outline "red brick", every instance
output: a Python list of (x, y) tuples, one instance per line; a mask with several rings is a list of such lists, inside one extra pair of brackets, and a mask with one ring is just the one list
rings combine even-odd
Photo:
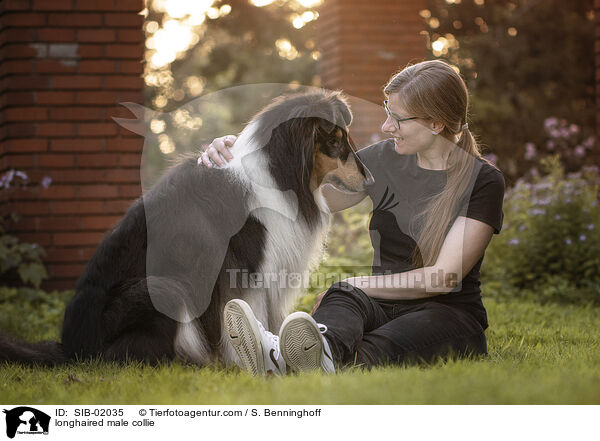
[(77, 68), (77, 64), (75, 63), (72, 65), (66, 65), (62, 62), (54, 60), (38, 60), (36, 63), (36, 68), (35, 68), (37, 72), (52, 73), (71, 73), (76, 72)]
[(141, 163), (141, 155), (139, 154), (121, 154), (120, 153), (118, 162), (120, 166), (139, 167)]
[(117, 93), (110, 91), (88, 91), (84, 92), (78, 92), (76, 98), (78, 104), (115, 104), (118, 102)]
[(80, 230), (81, 221), (77, 217), (69, 216), (51, 216), (53, 217), (39, 218), (39, 223), (43, 230), (47, 232), (56, 232), (67, 231)]
[[(84, 260), (81, 249), (78, 247), (76, 248), (51, 248), (46, 250), (47, 256), (47, 260), (50, 262), (78, 262)], [(77, 220), (77, 218), (63, 218), (66, 219), (70, 219)]]
[(135, 200), (135, 199), (131, 200), (113, 200), (104, 202), (104, 213), (108, 214), (112, 213), (121, 215), (127, 211), (127, 210)]
[(45, 291), (49, 292), (57, 290), (73, 290), (76, 284), (77, 278), (70, 278), (66, 279), (57, 277), (49, 270), (49, 276), (50, 278), (43, 281), (41, 287)]
[(18, 43), (27, 42), (33, 42), (37, 41), (36, 35), (34, 30), (30, 29), (16, 28), (6, 28), (2, 30), (1, 29), (0, 34), (3, 42), (20, 42)]
[(46, 233), (23, 233), (18, 235), (20, 239), (24, 242), (37, 244), (43, 247), (46, 247), (52, 244), (52, 238), (50, 234)]
[(106, 77), (105, 82), (105, 87), (109, 89), (134, 89), (141, 90), (144, 86), (144, 82), (143, 78), (134, 76), (121, 76), (112, 76)]
[(5, 136), (8, 137), (16, 137), (20, 138), (35, 137), (36, 133), (35, 126), (36, 125), (29, 122), (23, 123), (17, 123), (9, 122), (4, 126)]
[(85, 154), (81, 153), (77, 155), (77, 165), (82, 168), (113, 168), (117, 166), (118, 160), (118, 156), (114, 153), (103, 153)]
[(15, 76), (5, 79), (5, 83), (4, 88), (12, 90), (17, 90), (22, 89), (28, 91), (35, 89), (41, 89), (48, 88), (50, 84), (50, 80), (48, 76), (42, 75), (18, 75), (20, 76)]
[(70, 10), (72, 10), (73, 2), (72, 0), (34, 0), (34, 10), (47, 11)]
[(144, 96), (142, 90), (138, 91), (119, 91), (118, 94), (118, 98), (119, 96), (118, 102), (132, 102), (141, 104), (144, 103)]
[(50, 108), (49, 117), (52, 120), (76, 120), (80, 121), (87, 120), (104, 120), (106, 116), (106, 110), (101, 108), (73, 107), (68, 107), (64, 108)]
[(143, 62), (139, 61), (120, 61), (119, 64), (118, 71), (121, 73), (127, 73), (142, 74), (144, 71), (144, 66)]
[(33, 63), (30, 61), (4, 61), (0, 67), (2, 74), (14, 73), (12, 74), (21, 73), (29, 73), (33, 71)]
[(31, 9), (31, 5), (30, 0), (4, 0), (2, 5), (4, 10), (8, 11), (19, 10), (29, 10)]
[(107, 13), (103, 15), (105, 20), (105, 25), (113, 27), (132, 27), (140, 29), (143, 27), (144, 17), (140, 15), (128, 13)]
[(36, 202), (21, 202), (16, 205), (17, 210), (20, 215), (41, 215), (50, 213), (50, 202), (34, 201)]
[(89, 232), (70, 232), (68, 233), (57, 233), (53, 235), (55, 245), (95, 245), (99, 243), (103, 237), (103, 233)]
[(79, 72), (84, 73), (113, 73), (117, 71), (116, 62), (108, 60), (82, 60), (79, 64)]
[(78, 55), (82, 58), (104, 58), (104, 51), (105, 45), (89, 44), (80, 44), (78, 50)]
[(118, 187), (114, 185), (86, 185), (84, 186), (78, 186), (78, 190), (79, 198), (84, 199), (100, 199), (104, 200), (110, 198), (118, 198)]
[(32, 92), (5, 92), (2, 97), (5, 99), (4, 104), (10, 106), (15, 106), (15, 105), (19, 106), (27, 105), (35, 103), (34, 97)]
[(127, 139), (119, 138), (115, 139), (107, 140), (106, 151), (131, 152), (142, 152), (143, 148), (144, 140), (145, 139), (138, 136), (134, 138), (125, 138)]
[(98, 201), (52, 201), (52, 213), (59, 214), (81, 214), (104, 213), (104, 202)]
[(106, 46), (106, 58), (131, 59), (138, 59), (138, 60), (143, 58), (143, 46), (141, 45), (122, 44), (120, 45)]
[(115, 31), (110, 29), (86, 29), (84, 30), (79, 30), (77, 34), (77, 41), (84, 42), (114, 42), (116, 37)]
[(75, 93), (73, 92), (60, 91), (56, 92), (52, 91), (53, 92), (36, 92), (36, 99), (38, 104), (73, 104), (75, 101)]
[(117, 129), (114, 123), (87, 123), (85, 124), (83, 123), (79, 125), (79, 136), (115, 136), (117, 133)]
[(3, 142), (5, 150), (8, 152), (42, 152), (47, 151), (48, 145), (48, 141), (44, 139), (12, 139)]
[(98, 216), (94, 217), (83, 217), (82, 222), (83, 228), (87, 230), (97, 230), (106, 231), (115, 227), (115, 226), (119, 221), (121, 217), (119, 216)]
[(10, 14), (6, 14), (4, 20), (4, 25), (8, 26), (12, 26), (16, 27), (21, 26), (25, 27), (42, 26), (46, 24), (46, 15), (38, 13), (12, 13)]
[(71, 154), (39, 154), (38, 157), (38, 166), (43, 169), (62, 168), (70, 168), (74, 167), (75, 163), (75, 156)]
[(52, 183), (49, 188), (41, 191), (39, 195), (40, 200), (70, 200), (74, 199), (75, 195), (75, 190), (74, 186), (70, 185), (57, 185)]
[(62, 89), (96, 89), (101, 87), (103, 78), (99, 76), (82, 76), (67, 75), (63, 76), (53, 76), (52, 81), (53, 88)]
[(1, 49), (0, 58), (4, 59), (19, 58), (29, 58), (37, 56), (37, 50), (33, 48), (26, 44), (22, 44), (9, 42), (5, 47)]
[(102, 26), (102, 15), (91, 13), (54, 13), (48, 15), (48, 22), (50, 25), (64, 27), (85, 27)]
[(27, 107), (15, 107), (13, 108), (8, 108), (4, 110), (5, 120), (10, 121), (26, 121), (47, 120), (47, 110), (43, 108)]
[(77, 138), (73, 139), (52, 139), (50, 142), (50, 150), (56, 152), (64, 152), (91, 151), (102, 151), (104, 143), (103, 139), (94, 138), (82, 139)]
[(24, 155), (9, 155), (10, 164), (11, 168), (35, 168), (37, 161), (37, 156), (34, 154), (28, 154)]
[(130, 29), (124, 30), (122, 29), (118, 30), (117, 37), (117, 41), (120, 42), (140, 43), (140, 42), (144, 41), (144, 34), (140, 25), (139, 29), (133, 30), (128, 30)]
[(106, 171), (106, 179), (108, 182), (125, 183), (135, 183), (140, 182), (140, 172), (138, 168), (132, 169), (115, 169)]
[(119, 185), (119, 196), (123, 198), (136, 198), (142, 195), (142, 190), (140, 185)]
[(37, 125), (37, 132), (38, 136), (49, 137), (55, 137), (76, 136), (76, 125), (72, 123), (41, 123)]
[(57, 28), (48, 28), (46, 29), (38, 29), (38, 40), (44, 42), (71, 42), (75, 41), (75, 31), (71, 29)]
[[(86, 267), (86, 263), (76, 264), (47, 264), (48, 272), (52, 278), (72, 277), (75, 278), (80, 276), (84, 271)], [(58, 242), (55, 236), (54, 241), (54, 245), (63, 245), (63, 242)]]

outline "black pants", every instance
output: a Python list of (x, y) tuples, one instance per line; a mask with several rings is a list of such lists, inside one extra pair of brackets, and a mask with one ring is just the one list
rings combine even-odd
[(450, 356), (466, 356), (477, 354), (487, 355), (487, 345), (483, 327), (467, 309), (434, 301), (428, 301), (410, 305), (379, 302), (369, 297), (361, 290), (343, 282), (332, 285), (324, 296), (320, 305), (313, 315), (315, 321), (326, 325), (328, 329), (324, 335), (329, 343), (336, 364), (340, 367), (348, 364), (369, 367), (384, 364), (409, 364), (434, 361), (439, 357), (446, 358)]

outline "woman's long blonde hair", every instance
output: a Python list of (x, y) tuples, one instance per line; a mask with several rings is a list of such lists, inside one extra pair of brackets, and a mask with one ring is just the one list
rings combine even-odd
[(467, 123), (469, 98), (466, 86), (460, 75), (448, 64), (439, 60), (431, 60), (408, 66), (393, 76), (384, 89), (386, 96), (397, 94), (402, 107), (412, 116), (444, 122), (444, 129), (438, 134), (453, 142), (455, 135), (460, 135), (456, 147), (452, 148), (448, 158), (447, 179), (444, 189), (438, 194), (430, 198), (423, 212), (417, 214), (411, 223), (411, 234), (417, 243), (412, 259), (413, 267), (418, 268), (435, 264), (451, 221), (455, 218), (460, 208), (459, 203), (469, 185), (475, 166), (475, 160), (482, 157), (476, 141), (469, 130), (462, 127)]

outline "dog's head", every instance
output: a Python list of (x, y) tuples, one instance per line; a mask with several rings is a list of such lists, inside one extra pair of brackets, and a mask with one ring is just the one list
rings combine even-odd
[(318, 90), (309, 93), (280, 97), (258, 114), (252, 121), (258, 128), (255, 136), (260, 145), (263, 145), (269, 159), (270, 171), (282, 189), (292, 189), (300, 196), (306, 194), (312, 195), (317, 188), (328, 183), (345, 192), (358, 192), (364, 190), (365, 186), (372, 181), (372, 176), (358, 157), (348, 132), (348, 127), (352, 120), (352, 114), (346, 101), (341, 93)]

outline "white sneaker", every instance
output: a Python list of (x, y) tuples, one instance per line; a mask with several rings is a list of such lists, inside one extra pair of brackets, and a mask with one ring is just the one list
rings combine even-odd
[(313, 318), (307, 313), (299, 311), (291, 314), (284, 320), (279, 333), (280, 337), (281, 352), (288, 366), (297, 371), (305, 371), (321, 369), (327, 373), (335, 373), (335, 369), (332, 354), (328, 342), (322, 334), (327, 331), (327, 327), (321, 324), (317, 324)]
[(239, 357), (238, 367), (254, 375), (264, 375), (268, 374), (283, 375), (286, 371), (286, 365), (279, 348), (279, 337), (266, 330), (262, 324), (257, 320), (251, 308), (245, 301), (238, 299), (233, 299), (226, 304), (224, 310), (224, 319), (227, 337), (235, 350)]

